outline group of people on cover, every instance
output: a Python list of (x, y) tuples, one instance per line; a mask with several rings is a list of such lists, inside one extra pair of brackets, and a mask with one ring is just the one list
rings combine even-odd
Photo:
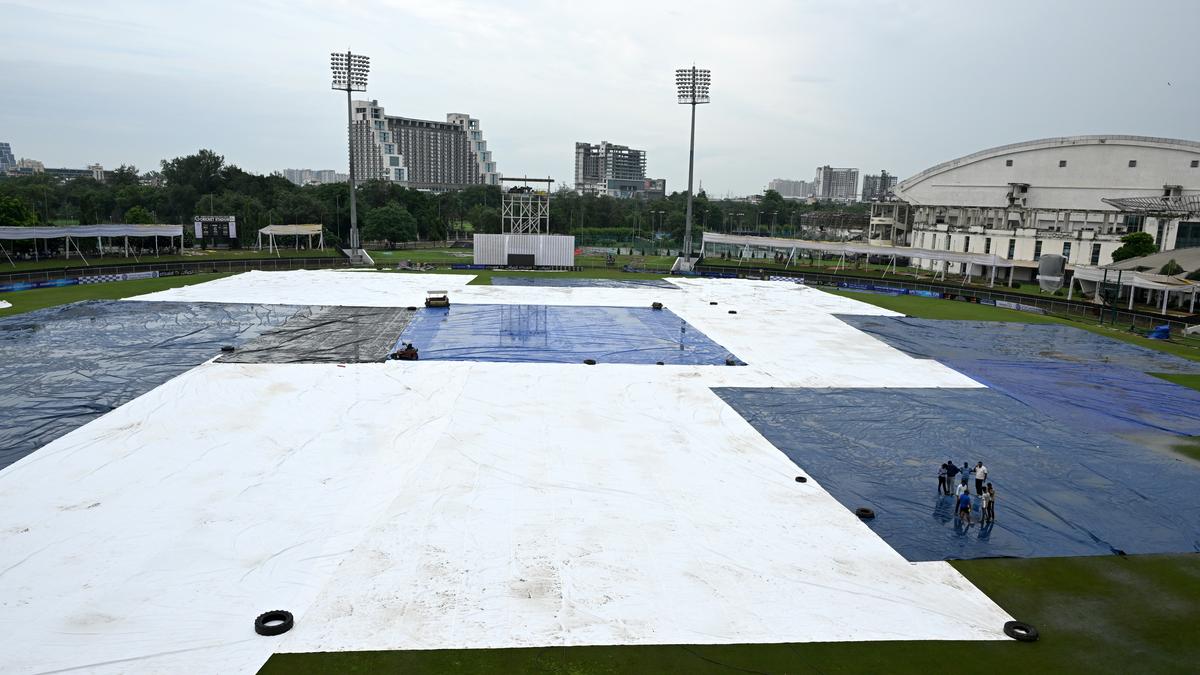
[(975, 498), (979, 503), (981, 523), (993, 523), (995, 519), (995, 503), (996, 495), (992, 482), (987, 482), (988, 470), (980, 460), (973, 469), (965, 462), (959, 467), (952, 461), (947, 461), (940, 466), (938, 473), (938, 487), (940, 495), (953, 495), (955, 499), (955, 508), (957, 516), (968, 526), (972, 521), (972, 497), (968, 479), (973, 477), (975, 485)]

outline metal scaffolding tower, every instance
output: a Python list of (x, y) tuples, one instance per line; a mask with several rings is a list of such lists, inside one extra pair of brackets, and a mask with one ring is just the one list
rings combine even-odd
[[(501, 214), (501, 234), (549, 234), (549, 209), (550, 193), (553, 181), (549, 178), (501, 178), (502, 197)], [(505, 183), (515, 184), (505, 189)], [(544, 187), (539, 189), (529, 183)]]

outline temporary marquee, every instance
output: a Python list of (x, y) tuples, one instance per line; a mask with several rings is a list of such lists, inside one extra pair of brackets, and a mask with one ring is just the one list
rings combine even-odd
[(1145, 289), (1148, 297), (1150, 291), (1161, 291), (1161, 313), (1166, 314), (1168, 300), (1171, 293), (1177, 293), (1189, 298), (1189, 313), (1194, 312), (1197, 292), (1200, 288), (1200, 284), (1178, 276), (1172, 276), (1127, 270), (1087, 266), (1076, 266), (1067, 299), (1070, 299), (1075, 281), (1079, 282), (1083, 290), (1083, 282), (1096, 283), (1116, 283), (1122, 288), (1130, 287), (1128, 308), (1132, 310), (1135, 296), (1133, 289)]
[[(155, 237), (157, 251), (157, 237), (180, 237), (180, 249), (183, 244), (183, 233), (181, 225), (167, 224), (100, 224), (96, 225), (17, 227), (9, 226), (0, 227), (0, 240), (54, 239), (66, 238), (66, 257), (69, 258), (72, 238), (101, 237), (125, 237), (125, 247), (128, 255), (128, 237)], [(82, 255), (77, 243), (74, 248), (82, 259)], [(7, 251), (0, 245), (0, 249), (7, 256)]]
[(263, 246), (263, 234), (268, 235), (268, 251), (277, 251), (278, 248), (275, 243), (275, 236), (295, 236), (297, 248), (299, 247), (299, 236), (308, 236), (308, 248), (312, 249), (312, 235), (319, 236), (318, 247), (324, 249), (323, 227), (319, 224), (294, 224), (290, 225), (278, 224), (272, 224), (260, 229), (258, 233), (258, 242), (257, 247), (260, 251)]
[(870, 255), (890, 258), (894, 267), (896, 258), (903, 258), (962, 263), (991, 268), (991, 280), (994, 284), (996, 268), (1013, 268), (1013, 262), (997, 255), (908, 247), (887, 246), (854, 241), (815, 241), (786, 238), (734, 235), (705, 232), (703, 236), (703, 245), (720, 244), (790, 250), (788, 264), (791, 264), (797, 250), (808, 250), (841, 255), (843, 260), (846, 255)]

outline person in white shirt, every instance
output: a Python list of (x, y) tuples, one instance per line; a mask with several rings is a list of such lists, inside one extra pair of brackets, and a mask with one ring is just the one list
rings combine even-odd
[(976, 489), (976, 494), (982, 495), (984, 491), (984, 483), (988, 475), (988, 471), (981, 461), (979, 461), (973, 471)]
[(966, 478), (965, 474), (961, 481), (956, 488), (955, 493), (956, 500), (965, 492), (969, 492), (967, 477)]

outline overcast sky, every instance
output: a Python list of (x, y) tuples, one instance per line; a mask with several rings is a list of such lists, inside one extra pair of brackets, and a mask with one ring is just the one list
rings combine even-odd
[(133, 163), (143, 170), (156, 168), (159, 160), (210, 148), (255, 173), (302, 167), (346, 170), (345, 95), (329, 89), (328, 52), (348, 48), (371, 56), (369, 97), (378, 99), (389, 114), (440, 120), (449, 111), (477, 116), (502, 173), (546, 176), (572, 183), (574, 142), (606, 140), (647, 150), (648, 176), (667, 178), (669, 191), (686, 187), (689, 108), (674, 103), (673, 70), (692, 63), (713, 70), (712, 104), (698, 108), (696, 175), (711, 195), (758, 193), (774, 177), (811, 180), (816, 165), (854, 166), (869, 174), (884, 168), (903, 177), (939, 162), (992, 146), (1047, 136), (1104, 133), (1138, 134), (1200, 140), (1200, 51), (1195, 42), (1200, 0), (858, 1), (592, 2), (322, 1), (98, 2), (0, 2), (0, 141), (12, 142), (14, 153), (56, 166)]

